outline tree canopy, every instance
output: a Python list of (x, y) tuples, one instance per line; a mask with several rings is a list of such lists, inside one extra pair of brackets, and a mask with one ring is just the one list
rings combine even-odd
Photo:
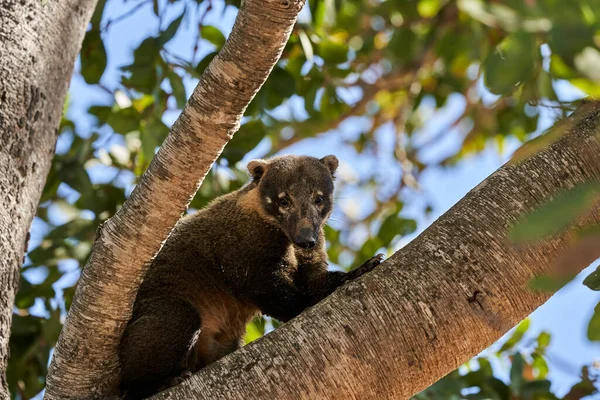
[[(351, 269), (382, 249), (390, 252), (402, 246), (403, 238), (417, 230), (417, 221), (406, 207), (426, 214), (432, 209), (425, 194), (416, 202), (420, 179), (428, 169), (449, 168), (490, 147), (502, 152), (507, 143), (530, 141), (546, 128), (539, 122), (551, 123), (567, 115), (582, 96), (600, 96), (600, 0), (456, 1), (432, 0), (310, 0), (302, 12), (281, 59), (247, 110), (240, 129), (225, 149), (192, 202), (191, 209), (199, 209), (214, 198), (242, 186), (248, 180), (244, 165), (250, 156), (264, 157), (309, 146), (317, 138), (332, 147), (317, 151), (342, 152), (357, 163), (342, 165), (337, 182), (338, 198), (360, 198), (337, 209), (326, 231), (330, 261), (335, 268)], [(60, 124), (57, 150), (32, 230), (32, 242), (24, 265), (13, 318), (8, 378), (14, 398), (31, 399), (43, 389), (49, 357), (72, 299), (79, 270), (89, 256), (98, 225), (112, 216), (121, 206), (167, 134), (172, 120), (181, 111), (192, 87), (228, 36), (227, 20), (241, 4), (234, 0), (100, 0), (83, 43), (72, 92)], [(558, 398), (547, 377), (546, 349), (551, 336), (542, 332), (533, 343), (522, 342), (528, 325), (525, 320), (494, 352), (479, 356), (415, 397), (419, 399)], [(540, 239), (589, 208), (599, 187), (592, 183), (564, 194), (528, 216), (512, 231), (515, 242)], [(134, 21), (137, 28), (140, 13), (151, 17), (143, 21), (145, 36), (125, 56), (111, 50), (111, 31)], [(574, 248), (586, 257), (565, 256), (568, 262), (590, 263), (598, 257), (598, 235), (585, 232)], [(563, 398), (578, 399), (596, 392), (593, 369), (583, 368), (580, 382)], [(555, 290), (571, 278), (566, 267), (558, 277), (543, 277), (531, 283), (535, 290)], [(247, 341), (254, 340), (279, 323), (265, 317), (248, 325)], [(600, 304), (589, 322), (588, 340), (600, 341)], [(584, 280), (589, 289), (600, 290), (600, 272), (595, 272)], [(524, 154), (550, 140), (552, 131), (516, 154)], [(83, 101), (81, 93), (94, 94)]]

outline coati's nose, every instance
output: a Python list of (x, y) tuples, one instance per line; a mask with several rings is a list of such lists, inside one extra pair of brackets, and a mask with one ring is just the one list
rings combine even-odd
[(313, 230), (309, 228), (302, 228), (297, 236), (296, 235), (295, 241), (296, 245), (297, 245), (303, 248), (311, 248), (315, 246), (316, 245), (316, 241), (313, 234)]

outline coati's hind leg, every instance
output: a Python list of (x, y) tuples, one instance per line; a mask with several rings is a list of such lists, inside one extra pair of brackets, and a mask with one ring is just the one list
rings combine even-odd
[(174, 298), (161, 297), (156, 299), (147, 300), (136, 310), (139, 317), (129, 323), (124, 333), (119, 349), (121, 365), (121, 389), (127, 393), (127, 399), (141, 399), (149, 396), (177, 383), (176, 378), (181, 376), (183, 371), (195, 362), (192, 350), (196, 338), (201, 327), (201, 320), (197, 311), (189, 302)]

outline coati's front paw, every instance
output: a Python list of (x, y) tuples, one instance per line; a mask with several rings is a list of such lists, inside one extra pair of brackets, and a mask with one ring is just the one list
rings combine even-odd
[(174, 384), (178, 384), (189, 378), (193, 375), (192, 372), (186, 369), (180, 373), (180, 375), (174, 378), (173, 379)]
[(385, 255), (380, 253), (368, 260), (355, 270), (351, 272), (352, 276), (351, 279), (354, 279), (372, 270), (377, 266), (382, 263)]

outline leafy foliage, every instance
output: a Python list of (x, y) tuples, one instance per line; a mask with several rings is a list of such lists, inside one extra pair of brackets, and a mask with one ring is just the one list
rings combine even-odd
[[(550, 236), (567, 226), (574, 223), (584, 215), (594, 211), (593, 207), (597, 206), (600, 198), (600, 187), (597, 182), (593, 181), (575, 186), (573, 189), (558, 194), (555, 198), (546, 203), (539, 206), (521, 218), (512, 229), (511, 239), (516, 242), (523, 242), (537, 240)], [(551, 274), (537, 277), (530, 282), (530, 287), (540, 291), (555, 292), (571, 281), (579, 270), (587, 266), (600, 257), (600, 225), (587, 227), (575, 237), (569, 248), (556, 260), (554, 269)], [(600, 301), (588, 325), (588, 338), (592, 341), (600, 341)], [(599, 268), (587, 276), (582, 283), (593, 290), (600, 290)]]
[[(491, 146), (500, 150), (510, 141), (525, 141), (538, 135), (541, 114), (553, 120), (563, 117), (573, 108), (573, 98), (600, 93), (598, 70), (600, 14), (600, 0), (536, 0), (532, 1), (434, 0), (309, 0), (275, 70), (247, 109), (241, 129), (230, 142), (192, 202), (191, 208), (199, 208), (215, 197), (240, 187), (248, 180), (243, 163), (251, 156), (268, 156), (321, 140), (333, 147), (326, 152), (349, 154), (356, 163), (342, 163), (338, 176), (338, 206), (326, 233), (330, 260), (335, 268), (350, 269), (382, 249), (390, 253), (400, 247), (403, 238), (418, 229), (415, 221), (404, 208), (405, 203), (428, 213), (431, 206), (413, 201), (423, 173), (438, 167), (449, 167)], [(13, 397), (26, 400), (43, 390), (48, 358), (71, 302), (79, 272), (89, 256), (97, 225), (114, 215), (152, 159), (195, 84), (228, 36), (227, 15), (231, 16), (241, 3), (236, 0), (146, 0), (109, 2), (100, 0), (81, 49), (78, 76), (74, 77), (71, 103), (60, 125), (57, 150), (32, 230), (32, 244), (24, 266), (15, 307), (8, 378)], [(533, 349), (523, 348), (523, 324), (494, 356), (480, 356), (415, 397), (419, 399), (486, 398), (556, 398), (550, 391), (545, 351), (550, 336), (541, 333)], [(586, 189), (576, 189), (576, 193), (534, 213), (515, 232), (520, 241), (537, 238), (558, 227), (556, 221), (548, 226), (546, 215), (560, 213), (564, 223), (589, 201)], [(114, 31), (133, 23), (144, 33), (128, 56), (118, 56), (117, 46), (136, 29), (115, 37)], [(580, 384), (569, 392), (572, 400), (593, 393), (595, 378), (584, 370)], [(248, 341), (254, 340), (279, 323), (261, 318), (248, 326)], [(590, 339), (597, 340), (598, 307), (590, 324)], [(444, 115), (438, 132), (431, 132), (431, 118)], [(449, 137), (456, 142), (455, 150), (440, 152)], [(598, 291), (597, 275), (585, 279), (588, 286)], [(560, 85), (570, 87), (575, 96), (556, 90)], [(492, 367), (495, 360), (503, 360), (512, 367)], [(497, 378), (508, 368), (511, 380)], [(77, 88), (87, 96), (77, 96)]]
[[(548, 379), (548, 365), (546, 361), (546, 353), (550, 335), (542, 331), (534, 340), (526, 340), (526, 333), (529, 327), (528, 320), (524, 320), (494, 354), (490, 354), (486, 357), (480, 355), (448, 375), (427, 389), (413, 397), (414, 400), (446, 399), (451, 400), (474, 399), (485, 399), (506, 400), (511, 399), (534, 400), (557, 400), (562, 397), (557, 397), (551, 389), (551, 383)], [(581, 372), (581, 380), (574, 385), (563, 399), (581, 399), (587, 396), (598, 393), (596, 385), (598, 377), (590, 375), (586, 367)], [(507, 375), (501, 379), (497, 378), (499, 371), (497, 366), (507, 362), (511, 365)]]

